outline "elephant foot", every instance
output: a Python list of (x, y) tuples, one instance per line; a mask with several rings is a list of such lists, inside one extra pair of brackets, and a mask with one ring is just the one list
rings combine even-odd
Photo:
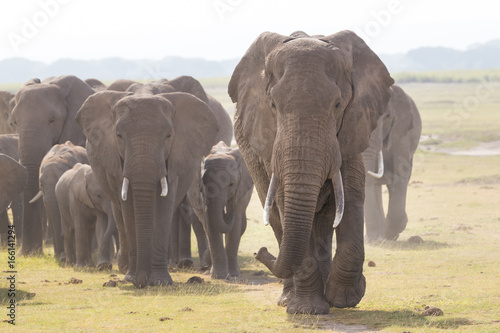
[(290, 279), (283, 279), (283, 291), (281, 295), (278, 299), (277, 305), (281, 306), (287, 306), (291, 298), (293, 298), (295, 294), (294, 286), (293, 282), (293, 278), (288, 278)]
[(134, 283), (135, 279), (135, 272), (127, 271), (124, 277), (124, 280), (127, 282)]
[(194, 264), (193, 260), (190, 258), (186, 258), (179, 260), (179, 262), (177, 263), (177, 267), (183, 269), (191, 268)]
[(360, 302), (365, 293), (366, 283), (365, 276), (361, 274), (357, 281), (352, 284), (347, 284), (341, 283), (333, 278), (333, 274), (331, 274), (326, 287), (326, 299), (330, 305), (339, 308), (354, 307)]
[(99, 263), (97, 267), (99, 271), (108, 271), (112, 270), (112, 264), (109, 262), (101, 262), (103, 263)]
[(171, 277), (167, 271), (163, 271), (153, 271), (149, 280), (149, 285), (152, 286), (165, 286), (172, 285), (173, 281)]
[(317, 260), (313, 257), (309, 256), (304, 259), (302, 264), (293, 277), (293, 285), (294, 293), (289, 293), (291, 296), (287, 305), (287, 313), (292, 314), (329, 314), (330, 307), (325, 297), (322, 280)]

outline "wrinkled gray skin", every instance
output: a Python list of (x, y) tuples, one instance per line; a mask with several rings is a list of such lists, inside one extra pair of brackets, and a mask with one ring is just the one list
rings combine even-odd
[[(283, 279), (284, 289), (278, 304), (287, 305), (287, 313), (302, 313), (321, 314), (328, 313), (330, 307), (352, 307), (359, 303), (365, 292), (365, 279), (363, 275), (364, 249), (363, 231), (364, 171), (361, 154), (367, 148), (369, 136), (376, 126), (377, 121), (386, 109), (389, 98), (389, 88), (394, 82), (383, 63), (357, 35), (349, 31), (343, 31), (332, 35), (309, 37), (301, 31), (288, 36), (265, 32), (257, 38), (237, 65), (229, 83), (228, 92), (236, 106), (235, 119), (235, 138), (252, 176), (262, 205), (266, 198), (272, 173), (276, 180), (276, 193), (270, 212), (270, 222), (279, 244), (279, 252), (277, 259), (262, 247), (255, 257), (267, 266), (274, 275)], [(340, 170), (343, 182), (345, 207), (342, 220), (335, 230), (337, 248), (332, 261), (332, 239), (336, 206), (332, 182)]]
[(222, 141), (213, 147), (209, 155), (203, 159), (199, 181), (189, 190), (189, 199), (193, 203), (193, 207), (203, 226), (208, 238), (210, 251), (211, 266), (211, 274), (212, 278), (224, 279), (239, 276), (239, 267), (237, 257), (241, 237), (246, 229), (247, 222), (246, 217), (246, 210), (253, 191), (253, 182), (239, 150), (230, 148)]
[(0, 91), (0, 134), (8, 134), (16, 132), (16, 128), (10, 125), (9, 120), (10, 115), (15, 105), (15, 95), (10, 92), (6, 91)]
[[(374, 242), (382, 240), (396, 240), (401, 232), (406, 228), (408, 218), (405, 210), (407, 189), (412, 170), (413, 156), (419, 143), (422, 127), (422, 122), (417, 108), (413, 100), (398, 85), (393, 85), (390, 90), (391, 96), (386, 112), (379, 120), (377, 127), (370, 137), (370, 143), (368, 149), (362, 154), (366, 172), (370, 171), (377, 174), (379, 166), (379, 152), (382, 151), (383, 159), (383, 176), (378, 179), (369, 174), (366, 175), (364, 208), (365, 212), (366, 236), (368, 242)], [(382, 199), (382, 185), (386, 185), (389, 193), (389, 200), (387, 216), (385, 216)]]
[(88, 158), (85, 148), (73, 145), (70, 141), (64, 143), (54, 145), (47, 153), (44, 157), (41, 163), (39, 175), (39, 192), (43, 201), (47, 218), (48, 226), (53, 236), (54, 258), (64, 261), (65, 257), (63, 238), (63, 233), (61, 227), (61, 220), (57, 198), (56, 199), (55, 187), (60, 177), (68, 170), (78, 163), (88, 163)]
[(55, 190), (60, 210), (62, 229), (64, 237), (64, 249), (66, 253), (66, 261), (67, 265), (88, 266), (94, 266), (91, 256), (92, 237), (96, 234), (98, 243), (97, 253), (98, 257), (97, 267), (101, 269), (112, 269), (112, 235), (116, 229), (110, 200), (106, 196), (97, 181), (90, 166), (86, 164), (77, 163), (63, 174), (56, 185)]
[(106, 90), (116, 91), (120, 91), (122, 92), (126, 91), (129, 87), (137, 82), (132, 80), (126, 79), (120, 79), (115, 81), (108, 86)]
[[(21, 193), (12, 198), (10, 205), (12, 211), (13, 219), (13, 223), (15, 226), (16, 237), (18, 245), (22, 238), (23, 207), (23, 197), (22, 193)], [(4, 154), (10, 157), (16, 161), (19, 159), (18, 154), (18, 134), (2, 134), (0, 137), (0, 153)], [(0, 228), (4, 228), (10, 224), (10, 220), (8, 216), (7, 210), (4, 212), (0, 210)], [(1, 187), (0, 189), (10, 191), (10, 189), (5, 187)], [(9, 175), (6, 173), (2, 173), (3, 176)]]
[[(185, 196), (199, 167), (202, 157), (207, 154), (218, 131), (216, 119), (207, 104), (190, 94), (185, 93), (149, 94), (131, 95), (127, 92), (105, 91), (96, 94), (88, 99), (78, 113), (77, 120), (87, 137), (87, 151), (91, 165), (102, 188), (108, 194), (115, 205), (119, 203), (122, 220), (115, 218), (120, 237), (120, 250), (119, 265), (127, 268), (126, 280), (133, 282), (136, 287), (141, 288), (150, 285), (164, 285), (173, 283), (167, 268), (173, 213)], [(164, 196), (159, 195), (165, 192), (160, 185), (162, 177), (166, 177), (168, 184), (168, 193)], [(126, 194), (122, 191), (124, 178), (129, 179)]]
[(19, 135), (19, 154), (20, 162), (28, 169), (28, 184), (24, 193), (24, 220), (22, 246), (19, 255), (28, 255), (43, 252), (42, 241), (42, 222), (43, 203), (39, 200), (32, 204), (28, 203), (39, 191), (39, 170), (41, 162), (46, 153), (56, 144), (70, 141), (76, 145), (85, 146), (85, 137), (75, 121), (76, 113), (87, 97), (94, 93), (91, 87), (81, 80), (73, 76), (61, 76), (42, 83), (35, 83), (22, 87), (16, 94), (16, 104), (9, 119), (10, 123), (16, 125)]
[[(10, 203), (15, 201), (19, 202), (22, 197), (22, 193), (26, 185), (27, 179), (27, 169), (11, 157), (0, 152), (0, 211), (2, 212), (0, 216), (0, 235), (3, 245), (7, 238), (10, 222), (7, 215), (7, 209)], [(23, 213), (17, 210), (12, 207), (14, 218), (15, 237), (22, 235), (17, 231), (21, 226), (18, 222), (19, 218), (23, 218), (17, 214)]]

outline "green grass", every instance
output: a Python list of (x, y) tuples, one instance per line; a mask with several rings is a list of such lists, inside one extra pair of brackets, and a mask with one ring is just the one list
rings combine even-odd
[[(262, 224), (262, 208), (257, 196), (253, 196), (247, 212), (248, 226), (240, 247), (241, 276), (235, 281), (210, 280), (209, 275), (193, 270), (172, 270), (174, 285), (137, 290), (130, 284), (119, 283), (114, 289), (102, 285), (111, 279), (122, 280), (123, 276), (116, 271), (104, 273), (89, 269), (77, 269), (60, 265), (54, 259), (48, 246), (43, 257), (17, 258), (17, 306), (16, 328), (4, 322), (6, 311), (0, 313), (1, 332), (37, 332), (126, 331), (149, 332), (161, 331), (186, 332), (292, 332), (332, 331), (356, 332), (367, 330), (390, 332), (500, 332), (500, 234), (498, 227), (500, 220), (500, 156), (461, 156), (427, 151), (423, 148), (417, 150), (407, 203), (408, 225), (398, 240), (365, 247), (366, 262), (364, 268), (367, 284), (366, 294), (358, 306), (352, 309), (331, 309), (329, 316), (286, 315), (285, 309), (275, 304), (282, 287), (264, 266), (254, 260), (252, 255), (262, 246), (267, 246), (273, 255), (279, 251), (271, 228)], [(455, 149), (465, 149), (480, 143), (497, 140), (500, 132), (500, 86), (483, 99), (471, 115), (456, 127), (451, 126), (442, 115), (455, 103), (462, 101), (477, 89), (476, 83), (448, 84), (440, 83), (424, 84), (410, 83), (401, 85), (414, 98), (422, 114), (424, 134), (431, 135), (437, 147), (456, 144)], [(223, 78), (205, 82), (208, 93), (225, 91)], [(426, 306), (435, 306), (443, 310), (444, 316), (426, 318), (420, 314)], [(6, 310), (8, 299), (5, 290), (7, 283), (3, 277), (0, 281), (0, 306)], [(6, 271), (7, 249), (0, 249), (0, 271)], [(186, 284), (187, 279), (195, 275), (206, 280), (201, 284)], [(419, 235), (425, 241), (420, 244), (408, 243), (408, 237)], [(82, 284), (66, 284), (72, 277), (83, 280)], [(370, 260), (376, 263), (375, 268), (367, 265)], [(159, 321), (166, 316), (172, 320)], [(231, 103), (226, 96), (223, 103)], [(193, 244), (193, 254), (198, 251)]]

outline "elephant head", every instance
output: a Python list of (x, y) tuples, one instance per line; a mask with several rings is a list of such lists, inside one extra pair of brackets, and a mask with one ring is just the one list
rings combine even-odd
[(2, 134), (13, 133), (17, 130), (11, 126), (8, 120), (11, 113), (15, 105), (15, 99), (13, 94), (7, 91), (0, 91), (0, 133)]
[(217, 133), (218, 127), (214, 116), (206, 104), (192, 95), (184, 93), (171, 93), (156, 95), (134, 95), (111, 91), (97, 93), (89, 98), (78, 113), (77, 120), (88, 137), (89, 157), (93, 166), (108, 165), (108, 172), (121, 179), (121, 188), (112, 189), (129, 208), (124, 216), (129, 241), (131, 274), (135, 274), (135, 286), (142, 287), (152, 284), (172, 283), (169, 276), (164, 279), (158, 278), (152, 270), (162, 271), (157, 274), (168, 274), (166, 264), (169, 232), (173, 211), (185, 195), (201, 162), (201, 158), (210, 151), (210, 144)]
[[(340, 178), (339, 171), (342, 163), (360, 154), (368, 145), (368, 139), (378, 120), (385, 110), (389, 97), (389, 88), (394, 82), (383, 63), (357, 35), (349, 31), (343, 31), (332, 35), (310, 37), (301, 32), (286, 36), (268, 32), (262, 33), (250, 47), (236, 67), (229, 84), (228, 91), (232, 101), (236, 102), (235, 127), (236, 139), (241, 149), (250, 151), (263, 161), (266, 168), (264, 177), (254, 177), (261, 201), (270, 193), (275, 193), (275, 198), (267, 198), (268, 204), (274, 202), (278, 209), (283, 232), (278, 232), (280, 251), (277, 259), (262, 248), (256, 256), (279, 278), (290, 278), (301, 265), (309, 245), (313, 221), (317, 209), (320, 190), (325, 184), (331, 191), (331, 180)], [(341, 199), (337, 196), (335, 200), (339, 205)], [(339, 186), (341, 181), (336, 181), (333, 186)]]
[(209, 155), (204, 158), (202, 165), (202, 189), (205, 199), (206, 219), (206, 223), (211, 225), (220, 233), (227, 233), (232, 229), (236, 218), (235, 214), (241, 204), (240, 200), (252, 189), (253, 183), (239, 149), (231, 149), (222, 141), (213, 147)]
[(24, 219), (26, 220), (22, 248), (23, 254), (42, 251), (42, 236), (40, 218), (41, 207), (39, 202), (30, 205), (28, 201), (38, 193), (38, 175), (40, 164), (44, 156), (54, 144), (70, 141), (77, 145), (84, 146), (85, 137), (75, 121), (76, 113), (87, 97), (95, 92), (86, 83), (73, 76), (62, 76), (53, 79), (49, 82), (35, 83), (25, 86), (16, 93), (16, 104), (10, 117), (10, 122), (17, 126), (19, 137), (19, 154), (20, 162), (28, 169), (28, 183), (25, 193)]

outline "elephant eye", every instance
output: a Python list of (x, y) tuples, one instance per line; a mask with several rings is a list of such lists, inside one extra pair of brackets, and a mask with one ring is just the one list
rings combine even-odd
[(231, 187), (235, 184), (232, 182), (228, 185)]
[(340, 108), (341, 104), (340, 100), (336, 102), (335, 107), (336, 109)]
[(49, 124), (51, 124), (55, 122), (55, 118), (51, 118), (49, 121)]
[(122, 136), (119, 132), (118, 132), (116, 133), (117, 137), (119, 137), (121, 140)]
[(171, 133), (167, 135), (167, 138), (169, 138), (173, 135)]

